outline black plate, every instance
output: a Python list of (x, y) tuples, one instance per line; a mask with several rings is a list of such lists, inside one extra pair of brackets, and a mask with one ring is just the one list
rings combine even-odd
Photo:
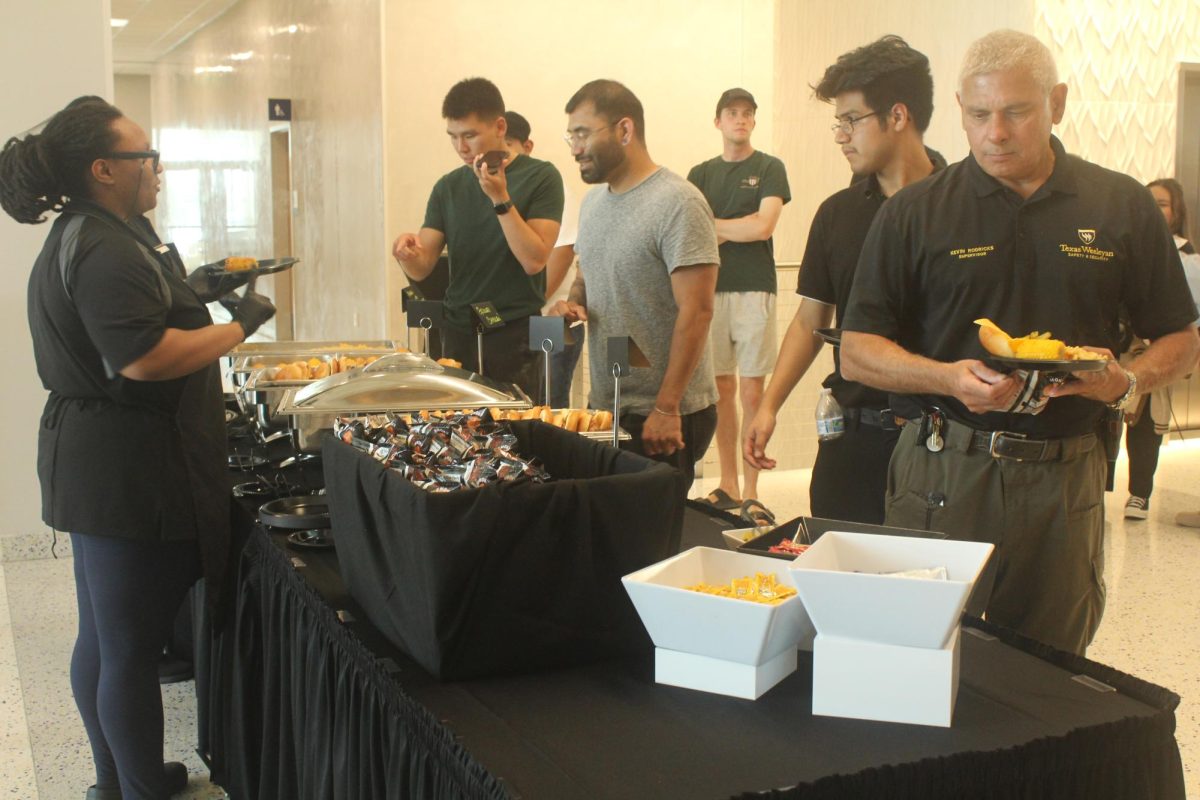
[(330, 549), (334, 547), (334, 540), (327, 530), (319, 529), (295, 530), (287, 536), (287, 541), (293, 546), (301, 548), (319, 550)]
[(841, 329), (837, 328), (823, 328), (821, 329), (814, 329), (814, 334), (825, 342), (834, 346), (840, 346), (842, 333)]
[(267, 501), (281, 497), (301, 495), (306, 492), (302, 487), (291, 485), (277, 485), (269, 482), (259, 481), (251, 481), (233, 486), (233, 496), (239, 499)]
[(331, 527), (327, 497), (312, 495), (280, 498), (264, 504), (259, 508), (259, 518), (266, 525), (270, 527), (303, 530)]
[(1027, 359), (990, 355), (987, 359), (1010, 369), (1017, 369), (1047, 373), (1060, 373), (1100, 371), (1106, 368), (1109, 360), (1061, 360)]
[(240, 274), (246, 274), (258, 276), (280, 272), (290, 268), (300, 260), (298, 258), (288, 257), (289, 258), (258, 260), (258, 266), (248, 270), (239, 270), (230, 272), (224, 269), (224, 260), (206, 265), (218, 269), (218, 276), (222, 273), (233, 275)]
[(232, 454), (227, 456), (227, 464), (229, 469), (240, 471), (252, 471), (268, 463), (267, 459), (261, 456), (248, 454)]

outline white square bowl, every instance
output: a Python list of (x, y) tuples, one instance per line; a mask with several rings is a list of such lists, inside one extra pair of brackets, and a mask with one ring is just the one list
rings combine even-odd
[(784, 652), (802, 646), (810, 651), (815, 632), (799, 596), (795, 595), (778, 604), (770, 605), (691, 591), (682, 587), (703, 583), (720, 585), (757, 573), (773, 573), (786, 586), (785, 561), (706, 547), (697, 547), (623, 577), (622, 582), (656, 647), (754, 666), (761, 665)]
[[(789, 576), (795, 585), (819, 635), (912, 647), (943, 648), (957, 625), (973, 585), (994, 548), (992, 544), (829, 531), (787, 567)], [(948, 580), (934, 580), (883, 575), (878, 573), (938, 567), (947, 568)]]

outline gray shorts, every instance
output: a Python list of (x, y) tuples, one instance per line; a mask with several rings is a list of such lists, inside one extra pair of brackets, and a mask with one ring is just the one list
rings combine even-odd
[(710, 329), (714, 374), (718, 376), (738, 374), (742, 377), (763, 377), (773, 370), (777, 352), (776, 337), (776, 294), (768, 292), (717, 292), (715, 296), (714, 313)]

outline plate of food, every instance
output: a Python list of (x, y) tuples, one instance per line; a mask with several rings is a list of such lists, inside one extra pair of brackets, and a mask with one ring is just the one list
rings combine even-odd
[(819, 329), (814, 329), (813, 333), (824, 342), (834, 346), (840, 346), (841, 342), (842, 332), (840, 328), (821, 328)]
[(1034, 331), (1023, 337), (1011, 337), (987, 318), (974, 321), (979, 327), (979, 339), (989, 356), (988, 360), (1005, 371), (1022, 370), (1049, 373), (1067, 373), (1097, 371), (1105, 369), (1109, 361), (1105, 356), (1082, 347), (1069, 345), (1060, 340), (1052, 338), (1050, 332)]
[(220, 261), (205, 265), (230, 274), (241, 273), (247, 273), (257, 276), (276, 273), (289, 269), (298, 262), (298, 258), (290, 257), (275, 259), (259, 260), (248, 257), (229, 257)]

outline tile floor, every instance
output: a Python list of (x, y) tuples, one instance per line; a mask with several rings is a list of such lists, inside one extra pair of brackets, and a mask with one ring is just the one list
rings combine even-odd
[[(1121, 491), (1108, 495), (1107, 554), (1108, 608), (1090, 657), (1174, 690), (1185, 699), (1177, 711), (1178, 732), (1190, 797), (1200, 799), (1200, 710), (1189, 700), (1200, 695), (1200, 661), (1193, 656), (1200, 647), (1200, 596), (1194, 575), (1200, 562), (1200, 531), (1173, 526), (1176, 511), (1200, 509), (1200, 439), (1185, 442), (1173, 441), (1163, 449), (1149, 521), (1125, 522), (1121, 513), (1126, 495)], [(0, 563), (0, 776), (0, 797), (27, 800), (78, 800), (94, 778), (84, 732), (73, 705), (66, 670), (74, 635), (74, 600), (70, 558)], [(207, 772), (194, 752), (195, 702), (192, 683), (164, 687), (168, 759), (185, 761), (192, 773), (190, 787), (182, 798), (222, 798), (225, 792), (207, 780)], [(762, 497), (782, 521), (807, 512), (807, 471), (792, 471), (762, 476)], [(700, 493), (717, 484), (711, 476), (697, 484)], [(1118, 486), (1123, 485), (1125, 463), (1121, 462)]]

